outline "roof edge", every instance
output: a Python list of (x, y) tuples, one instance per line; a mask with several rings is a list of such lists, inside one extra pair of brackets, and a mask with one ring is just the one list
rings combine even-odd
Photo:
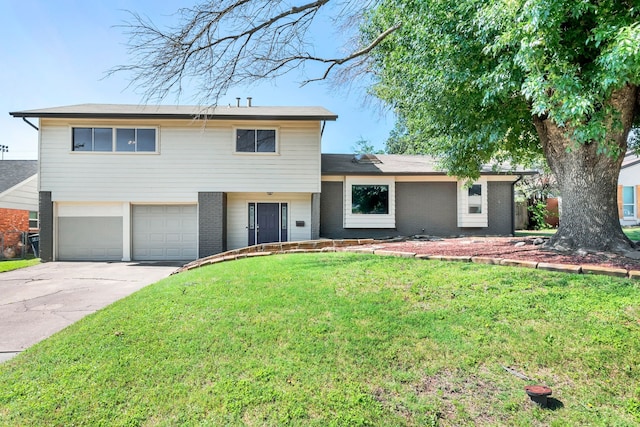
[[(324, 172), (321, 173), (322, 176), (439, 176), (454, 177), (456, 176), (449, 175), (445, 172), (398, 172), (366, 171), (359, 172), (355, 171), (344, 172), (336, 171), (330, 171)], [(481, 172), (479, 176), (507, 176), (530, 175), (535, 175), (539, 173), (535, 171), (515, 171), (511, 172)]]
[(170, 114), (156, 113), (146, 114), (142, 113), (138, 114), (134, 113), (63, 113), (38, 113), (26, 111), (27, 112), (8, 112), (13, 118), (65, 118), (88, 119), (133, 119), (192, 120), (259, 120), (282, 121), (305, 121), (314, 120), (335, 121), (339, 117), (336, 115), (270, 115), (240, 114), (226, 115), (204, 114)]

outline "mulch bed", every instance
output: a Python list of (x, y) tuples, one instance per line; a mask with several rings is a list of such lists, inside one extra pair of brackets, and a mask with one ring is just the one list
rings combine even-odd
[(399, 241), (379, 242), (361, 247), (368, 248), (405, 252), (428, 255), (459, 256), (474, 256), (531, 261), (559, 264), (584, 265), (594, 265), (613, 268), (623, 268), (629, 270), (640, 270), (640, 260), (636, 260), (612, 253), (598, 252), (582, 254), (568, 253), (563, 253), (547, 249), (541, 243), (534, 237), (470, 237), (466, 238), (430, 239), (424, 240), (420, 239)]

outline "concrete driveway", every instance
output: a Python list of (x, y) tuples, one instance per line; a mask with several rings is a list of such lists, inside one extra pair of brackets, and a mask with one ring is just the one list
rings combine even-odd
[(8, 272), (0, 273), (0, 362), (7, 360), (28, 347), (48, 337), (85, 316), (98, 310), (146, 286), (168, 276), (179, 267), (182, 263), (140, 263), (51, 262)]

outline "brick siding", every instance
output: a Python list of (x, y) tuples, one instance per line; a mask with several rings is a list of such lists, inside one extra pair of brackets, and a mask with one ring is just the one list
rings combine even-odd
[(12, 247), (18, 244), (21, 240), (22, 232), (29, 232), (29, 211), (13, 209), (8, 209), (0, 208), (0, 232), (3, 236), (3, 247)]
[(50, 191), (41, 191), (39, 194), (39, 215), (40, 231), (39, 254), (42, 262), (53, 261), (53, 210), (52, 195)]
[(199, 228), (199, 256), (204, 257), (220, 253), (226, 250), (226, 222), (227, 198), (226, 193), (220, 192), (198, 192)]

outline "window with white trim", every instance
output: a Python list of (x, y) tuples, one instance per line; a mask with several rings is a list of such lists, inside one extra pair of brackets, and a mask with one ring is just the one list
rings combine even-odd
[(237, 128), (235, 131), (235, 151), (238, 153), (276, 153), (277, 147), (277, 137), (275, 129), (255, 129)]
[(39, 222), (38, 211), (29, 211), (29, 229), (38, 229), (39, 227)]
[(635, 201), (636, 197), (635, 192), (635, 188), (632, 186), (623, 186), (623, 217), (628, 218), (634, 218), (636, 214), (635, 209), (636, 203)]
[(468, 214), (482, 214), (482, 184), (472, 184), (468, 189)]
[(393, 178), (385, 177), (346, 177), (344, 184), (344, 228), (395, 228), (395, 182)]
[(457, 223), (460, 228), (484, 228), (488, 227), (488, 213), (487, 200), (488, 184), (486, 178), (481, 178), (470, 185), (463, 181), (458, 181), (458, 195), (457, 199), (458, 205), (457, 209), (458, 213)]
[(121, 128), (103, 127), (99, 128), (79, 127), (72, 127), (72, 151), (77, 152), (119, 152), (152, 153), (157, 152), (157, 128)]
[(351, 189), (352, 195), (352, 213), (355, 214), (376, 215), (389, 213), (389, 185), (352, 185)]

